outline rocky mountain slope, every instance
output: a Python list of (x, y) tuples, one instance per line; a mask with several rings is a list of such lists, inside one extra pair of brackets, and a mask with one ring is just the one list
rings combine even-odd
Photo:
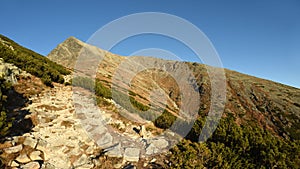
[[(300, 139), (300, 128), (299, 124), (300, 114), (300, 90), (295, 88), (274, 82), (250, 76), (226, 69), (225, 71), (226, 77), (227, 92), (226, 97), (227, 98), (224, 116), (234, 115), (237, 124), (243, 124), (258, 125), (271, 131), (280, 136), (291, 139)], [(123, 91), (131, 91), (124, 93), (131, 95), (137, 101), (149, 107), (150, 100), (149, 93), (154, 89), (163, 89), (168, 105), (166, 109), (176, 115), (176, 109), (180, 104), (180, 97), (179, 88), (175, 80), (167, 73), (160, 70), (153, 69), (142, 71), (136, 74), (134, 68), (139, 66), (132, 63), (130, 66), (122, 67), (122, 63), (126, 62), (126, 57), (119, 56), (86, 44), (75, 38), (71, 37), (58, 46), (47, 57), (57, 63), (61, 63), (71, 69), (75, 66), (77, 58), (81, 51), (87, 46), (92, 51), (99, 54), (102, 59), (98, 68), (97, 78), (110, 89), (117, 72), (125, 72), (121, 75), (125, 80), (118, 79), (118, 90)], [(198, 84), (200, 97), (201, 106), (200, 114), (207, 114), (210, 107), (210, 95), (211, 89), (210, 80), (207, 73), (207, 66), (196, 63), (186, 63), (174, 61), (168, 61), (155, 58), (151, 58), (155, 63), (161, 63), (166, 70), (172, 70), (179, 64), (184, 64), (188, 66), (192, 72)], [(149, 62), (149, 58), (141, 57), (136, 57), (141, 63), (145, 63)], [(130, 83), (126, 82), (126, 76), (130, 76), (134, 73), (134, 77)], [(163, 107), (158, 99), (152, 99), (158, 102), (151, 103)], [(159, 64), (156, 66), (161, 67)]]
[[(220, 75), (218, 69), (199, 64), (164, 60), (154, 58), (138, 57), (133, 57), (134, 62), (128, 61), (126, 57), (119, 56), (86, 44), (73, 37), (69, 38), (50, 53), (48, 59), (18, 45), (8, 38), (0, 36), (0, 68), (1, 79), (0, 154), (0, 168), (7, 168), (102, 168), (234, 168), (297, 168), (300, 164), (299, 130), (300, 90), (274, 82), (226, 70), (226, 98), (224, 114), (215, 132), (205, 143), (198, 143), (198, 137), (210, 108), (211, 90), (211, 83), (217, 83), (209, 78), (207, 70), (214, 70), (214, 76)], [(178, 111), (183, 99), (181, 93), (190, 90), (177, 84), (178, 80), (174, 78), (174, 74), (180, 75), (181, 80), (196, 83), (198, 87), (191, 88), (200, 96), (199, 100), (191, 100), (187, 103), (188, 107), (199, 104), (200, 109), (195, 111), (200, 115), (196, 120), (187, 136), (178, 143), (176, 139), (181, 139), (177, 133), (167, 129), (177, 119), (186, 122), (190, 116)], [(61, 79), (70, 79), (67, 69), (53, 62), (62, 63), (80, 77), (72, 79), (73, 87), (69, 83), (61, 84)], [(88, 61), (76, 68), (76, 60), (84, 45), (89, 50), (84, 50)], [(128, 96), (135, 110), (122, 101)], [(88, 76), (92, 75), (97, 67), (96, 80), (92, 81)], [(96, 56), (102, 59), (100, 65), (94, 60), (88, 60)], [(135, 72), (146, 66), (155, 66), (151, 69)], [(45, 81), (46, 74), (51, 83), (50, 88)], [(153, 111), (147, 113), (147, 110), (154, 107)], [(192, 73), (183, 74), (187, 69)], [(78, 69), (83, 67), (87, 71), (82, 71)], [(135, 63), (146, 63), (141, 66)], [(28, 59), (34, 57), (34, 62)], [(217, 82), (223, 78), (216, 78)], [(116, 89), (115, 93), (110, 89)]]
[[(151, 154), (159, 149), (167, 148), (168, 144), (163, 138), (156, 140), (149, 141), (147, 152), (142, 152), (134, 147), (138, 144), (145, 146), (141, 137), (141, 133), (135, 131), (139, 126), (133, 123), (128, 123), (112, 118), (111, 107), (116, 108), (112, 100), (106, 100), (106, 106), (109, 107), (110, 112), (98, 111), (98, 107), (89, 103), (89, 98), (74, 101), (73, 97), (80, 93), (74, 93), (74, 87), (57, 83), (53, 83), (51, 88), (44, 85), (41, 79), (36, 77), (17, 67), (13, 64), (4, 62), (0, 57), (0, 67), (1, 83), (11, 83), (4, 92), (1, 85), (1, 98), (6, 98), (0, 101), (1, 109), (6, 110), (5, 115), (1, 111), (0, 125), (1, 132), (0, 143), (0, 168), (26, 168), (30, 169), (39, 168), (56, 168), (60, 169), (71, 168), (119, 168), (123, 166), (130, 166), (132, 161), (139, 164), (137, 165), (147, 166), (152, 159), (144, 160), (140, 160), (140, 156), (146, 153)], [(98, 112), (97, 116), (87, 117), (74, 112), (75, 106), (88, 108), (89, 110)], [(98, 126), (96, 135), (90, 135), (86, 132), (95, 122)], [(127, 136), (111, 139), (110, 133), (117, 135), (119, 130), (122, 130), (122, 134)], [(145, 131), (142, 133), (146, 137), (152, 134)], [(164, 141), (165, 145), (159, 145), (156, 141)], [(105, 128), (109, 124), (119, 127)], [(86, 93), (91, 93), (79, 87), (78, 89)], [(13, 50), (13, 47), (7, 45), (6, 48)], [(103, 126), (99, 127), (104, 120)], [(7, 54), (2, 51), (2, 54)]]

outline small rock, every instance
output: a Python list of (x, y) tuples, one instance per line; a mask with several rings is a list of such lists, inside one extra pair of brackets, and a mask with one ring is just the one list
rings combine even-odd
[(22, 154), (18, 156), (15, 160), (20, 163), (27, 163), (31, 161), (26, 154)]
[(156, 162), (156, 158), (154, 158), (149, 162), (152, 163)]
[(109, 156), (110, 157), (115, 157), (119, 158), (122, 157), (121, 149), (121, 145), (119, 142), (118, 144), (108, 148), (104, 149), (105, 155)]
[(19, 165), (16, 161), (12, 161), (10, 165), (10, 167), (18, 167)]
[(123, 164), (121, 163), (117, 163), (119, 164), (114, 164), (113, 167), (117, 169), (122, 167)]
[(112, 145), (113, 138), (108, 132), (106, 133), (101, 137), (97, 140), (96, 139), (96, 143), (99, 145), (97, 146), (103, 147), (107, 147)]
[(96, 166), (101, 166), (101, 165), (100, 161), (96, 159), (92, 159), (92, 163)]
[(43, 152), (48, 150), (47, 145), (47, 141), (43, 140), (40, 139), (38, 142), (36, 149), (43, 151)]
[(34, 148), (36, 147), (38, 141), (30, 137), (26, 137), (26, 139), (25, 139), (23, 144), (31, 147)]
[(139, 161), (139, 157), (140, 151), (138, 148), (126, 148), (124, 154), (124, 160), (132, 162), (137, 162)]
[(147, 167), (147, 165), (149, 164), (145, 163), (144, 162), (143, 167)]
[(25, 137), (31, 137), (31, 133), (26, 133), (22, 135)]
[(41, 157), (41, 152), (39, 151), (33, 151), (32, 154), (31, 152), (29, 156), (32, 161), (43, 160)]
[(23, 147), (21, 144), (13, 147), (5, 148), (4, 151), (9, 154), (20, 152), (23, 148)]
[(94, 168), (94, 164), (85, 164), (77, 168), (80, 169), (78, 168), (83, 169), (90, 169)]
[(22, 169), (39, 169), (40, 168), (40, 164), (37, 162), (29, 162), (31, 163), (27, 163), (27, 164), (22, 166)]
[(146, 149), (146, 154), (149, 155), (153, 154), (160, 153), (165, 149), (167, 148), (169, 144), (167, 140), (163, 139), (152, 139), (154, 140), (149, 140), (147, 141), (149, 145), (148, 146)]
[(48, 162), (47, 162), (43, 164), (42, 168), (45, 169), (56, 169), (54, 165)]
[(93, 154), (94, 153), (94, 149), (93, 146), (90, 146), (85, 150), (86, 154)]
[(84, 154), (82, 154), (80, 158), (73, 163), (74, 166), (80, 166), (86, 164), (88, 161), (88, 159), (86, 155)]

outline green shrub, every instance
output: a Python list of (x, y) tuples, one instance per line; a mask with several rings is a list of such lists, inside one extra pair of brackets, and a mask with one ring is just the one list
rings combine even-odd
[(129, 96), (130, 101), (132, 105), (136, 108), (141, 111), (146, 111), (150, 109), (150, 107), (143, 104), (135, 100), (136, 99), (131, 96)]
[(2, 137), (6, 135), (8, 131), (11, 126), (11, 123), (9, 122), (8, 121), (6, 113), (7, 113), (5, 107), (6, 100), (7, 96), (5, 95), (7, 91), (11, 88), (11, 84), (4, 82), (6, 81), (2, 78), (0, 78), (0, 136)]
[(0, 43), (0, 57), (4, 59), (5, 62), (14, 64), (15, 65), (21, 69), (36, 76), (40, 78), (43, 78), (43, 76), (47, 76), (47, 78), (42, 79), (45, 83), (46, 81), (49, 87), (49, 82), (48, 78), (50, 79), (51, 83), (53, 82), (64, 83), (64, 80), (63, 75), (71, 74), (70, 73), (70, 71), (63, 67), (64, 66), (59, 65), (45, 57), (37, 53), (23, 47), (19, 45), (5, 36), (0, 35), (0, 38), (6, 41), (7, 45), (12, 46), (14, 50), (12, 50), (8, 47), (7, 46)]
[(164, 110), (162, 114), (157, 118), (156, 118), (154, 122), (155, 126), (163, 129), (167, 129), (171, 127), (175, 121), (176, 119), (176, 117), (172, 114), (166, 110)]
[(51, 82), (51, 77), (47, 75), (43, 75), (41, 79), (44, 84), (50, 87), (53, 87), (52, 80)]
[[(293, 141), (281, 138), (274, 135), (268, 131), (257, 126), (244, 125), (240, 126), (237, 125), (232, 117), (227, 117), (226, 119), (221, 119), (217, 128), (213, 134), (212, 137), (207, 140), (206, 143), (192, 142), (184, 140), (172, 149), (169, 158), (171, 164), (171, 168), (246, 168), (298, 168), (300, 165), (300, 145), (298, 140)], [(195, 133), (201, 132), (201, 125), (203, 126), (202, 120), (197, 120), (198, 126), (194, 127), (194, 131), (197, 127), (200, 130)], [(193, 140), (198, 140), (198, 133), (195, 137)]]

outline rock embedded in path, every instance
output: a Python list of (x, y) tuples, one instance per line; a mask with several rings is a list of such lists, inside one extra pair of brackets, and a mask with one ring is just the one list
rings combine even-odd
[(15, 160), (20, 163), (24, 163), (22, 164), (27, 163), (31, 161), (27, 155), (26, 154), (22, 154), (18, 156)]
[(10, 167), (18, 167), (19, 165), (16, 161), (12, 161), (10, 165)]
[(23, 148), (23, 147), (21, 144), (13, 147), (5, 148), (4, 151), (5, 153), (10, 154), (16, 153), (21, 151)]
[(77, 166), (81, 166), (88, 163), (89, 161), (88, 162), (88, 157), (84, 154), (83, 154), (72, 164), (76, 167)]
[(28, 163), (22, 166), (22, 169), (40, 169), (40, 164), (37, 162), (31, 162), (29, 163)]
[(43, 160), (41, 157), (41, 152), (39, 151), (33, 151), (32, 154), (31, 152), (29, 156), (32, 161)]
[(103, 147), (107, 147), (112, 145), (113, 137), (109, 134), (111, 133), (106, 132), (108, 133), (106, 133), (102, 136), (99, 138), (96, 139), (98, 140), (95, 140), (98, 145), (98, 146)]
[(121, 158), (122, 157), (121, 146), (121, 145), (119, 142), (118, 144), (111, 147), (107, 148), (103, 150), (105, 153), (105, 155), (109, 155), (107, 156), (112, 157)]
[(147, 143), (148, 145), (146, 149), (146, 154), (149, 155), (160, 153), (165, 150), (168, 146), (169, 145), (168, 141), (162, 138), (157, 139), (147, 140)]
[(38, 141), (30, 137), (26, 137), (23, 144), (32, 147), (30, 148), (35, 148), (38, 142)]
[(136, 148), (126, 148), (124, 154), (124, 160), (127, 161), (133, 162), (137, 162), (139, 161), (140, 149)]

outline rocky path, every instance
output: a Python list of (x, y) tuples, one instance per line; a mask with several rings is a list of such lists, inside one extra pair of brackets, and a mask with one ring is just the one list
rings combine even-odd
[[(23, 136), (15, 137), (13, 138), (16, 146), (4, 149), (5, 153), (16, 153), (20, 150), (20, 155), (15, 158), (15, 160), (10, 162), (10, 166), (14, 167), (25, 166), (35, 162), (36, 168), (51, 168), (56, 169), (60, 168), (64, 169), (71, 168), (93, 168), (94, 164), (92, 163), (91, 158), (97, 151), (97, 147), (94, 141), (88, 137), (85, 131), (81, 126), (80, 120), (75, 117), (74, 110), (71, 99), (72, 95), (71, 87), (57, 87), (43, 93), (37, 97), (32, 98), (32, 104), (25, 108), (31, 111), (31, 117), (37, 124), (32, 130), (32, 132), (24, 134)], [(24, 139), (23, 143), (17, 139)], [(28, 152), (22, 150), (26, 148)]]
[[(138, 162), (140, 158), (143, 158), (163, 152), (169, 148), (170, 144), (165, 137), (171, 137), (169, 133), (169, 135), (164, 134), (164, 135), (154, 137), (142, 127), (134, 125), (131, 123), (124, 124), (117, 119), (113, 119), (110, 114), (103, 111), (96, 106), (94, 99), (84, 92), (75, 89), (73, 97), (75, 104), (75, 111), (78, 118), (81, 119), (82, 125), (92, 139), (96, 141), (97, 145), (101, 147), (106, 155), (113, 157), (123, 158), (123, 161)], [(124, 132), (120, 132), (113, 128), (107, 124), (119, 124), (118, 123), (124, 125)], [(145, 137), (148, 135), (151, 137)]]
[(12, 158), (8, 165), (14, 168), (34, 168), (57, 169), (80, 168), (84, 169), (91, 168), (96, 168), (100, 165), (95, 157), (99, 155), (100, 151), (110, 157), (114, 157), (122, 159), (116, 167), (117, 168), (122, 167), (127, 161), (132, 162), (137, 162), (142, 158), (160, 152), (164, 149), (168, 149), (169, 143), (163, 136), (146, 139), (134, 132), (125, 132), (133, 129), (132, 125), (125, 124), (126, 131), (122, 133), (107, 124), (121, 121), (111, 118), (111, 115), (99, 109), (91, 100), (92, 98), (83, 96), (81, 92), (73, 92), (71, 86), (55, 86), (57, 87), (45, 91), (41, 94), (35, 97), (31, 98), (32, 104), (25, 108), (31, 112), (30, 117), (36, 124), (31, 133), (26, 133), (22, 136), (16, 136), (10, 139), (8, 146), (4, 147), (3, 149), (6, 156)]

